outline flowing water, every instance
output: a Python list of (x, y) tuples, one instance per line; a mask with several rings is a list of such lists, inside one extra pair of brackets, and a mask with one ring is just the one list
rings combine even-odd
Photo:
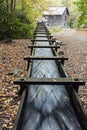
[[(21, 130), (82, 130), (75, 113), (70, 102), (69, 96), (64, 86), (62, 85), (30, 85), (29, 89), (28, 90), (28, 94), (24, 112), (22, 125)], [(31, 78), (56, 78), (61, 77), (56, 63), (54, 60), (34, 60), (33, 62)], [(37, 48), (36, 47), (34, 56), (45, 56), (49, 57), (53, 56), (53, 54), (50, 48)], [(36, 42), (36, 45), (49, 45), (49, 42), (44, 42), (40, 41), (42, 42)], [(42, 39), (41, 37), (37, 37), (37, 39)], [(44, 37), (43, 39), (47, 40), (45, 39), (48, 39)]]

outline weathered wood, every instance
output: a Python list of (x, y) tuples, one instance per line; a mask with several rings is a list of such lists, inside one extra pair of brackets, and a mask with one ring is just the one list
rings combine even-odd
[(54, 37), (51, 35), (35, 35), (33, 36), (40, 37)]
[(32, 45), (27, 47), (31, 49), (31, 53), (32, 55), (33, 48), (55, 48), (55, 49), (57, 53), (57, 49), (61, 47), (59, 46), (52, 45), (46, 46), (38, 46)]
[(39, 29), (35, 30), (35, 32), (50, 32), (48, 30), (42, 29)]
[[(82, 127), (82, 130), (87, 130), (87, 115), (84, 110), (81, 102), (78, 96), (78, 92), (77, 94), (78, 90), (79, 87), (78, 86), (76, 87), (75, 88), (76, 84), (75, 86), (71, 87), (73, 86), (66, 86), (66, 89), (69, 95), (71, 102), (72, 105), (77, 115), (79, 121)], [(61, 76), (65, 78), (69, 78), (69, 77), (65, 70), (64, 69), (63, 65), (59, 62), (57, 62), (57, 63)], [(56, 55), (56, 54), (57, 53), (53, 54)]]
[(34, 35), (34, 37), (43, 37), (41, 38), (45, 37), (52, 38), (54, 36), (50, 35), (44, 35), (46, 36), (38, 35)]
[(34, 32), (34, 34), (46, 34), (49, 35), (47, 34), (51, 35), (51, 33), (43, 32)]
[(68, 60), (68, 58), (66, 57), (60, 57), (56, 56), (48, 57), (39, 57), (33, 56), (35, 57), (31, 56), (29, 57), (24, 57), (24, 60), (60, 60), (65, 61), (63, 60)]
[(16, 117), (14, 125), (12, 130), (19, 130), (20, 129), (22, 120), (23, 120), (24, 108), (26, 100), (27, 93), (27, 89), (24, 89), (21, 99), (20, 104)]
[[(60, 27), (66, 28), (66, 27), (69, 27), (67, 26), (68, 25), (68, 17), (69, 17), (69, 12), (67, 8), (61, 7), (61, 10), (60, 7), (49, 7), (47, 8), (47, 12), (44, 13), (43, 15), (43, 19), (46, 19), (48, 21), (45, 24), (47, 24), (49, 27), (55, 27), (56, 25), (58, 27), (60, 26)], [(58, 12), (60, 12), (61, 15), (60, 16)], [(52, 9), (51, 8), (52, 8)], [(59, 11), (60, 10), (60, 11)]]
[(44, 40), (40, 39), (36, 40), (38, 39), (31, 39), (32, 42), (55, 42), (55, 40), (51, 40), (47, 39), (48, 40), (42, 39)]
[(48, 42), (52, 44), (57, 41), (53, 40), (55, 39), (46, 39), (48, 40), (42, 39), (44, 40), (40, 39), (31, 39), (31, 41), (34, 45), (34, 42)]
[(81, 79), (65, 78), (29, 78), (26, 80), (22, 80), (14, 81), (14, 84), (21, 85), (30, 85), (28, 84), (37, 85), (37, 84), (44, 85), (75, 85), (76, 86), (81, 85), (85, 85), (85, 81), (84, 81)]
[(28, 57), (24, 57), (24, 60), (27, 60), (28, 65), (27, 66), (27, 71), (29, 67), (29, 65), (31, 60), (59, 60), (64, 66), (64, 61), (69, 59), (66, 57), (60, 57), (56, 56), (50, 57), (36, 57), (30, 56)]
[(46, 36), (38, 35), (34, 35), (33, 37), (34, 39), (38, 37), (41, 38), (46, 38), (47, 36), (48, 39), (52, 39), (53, 36), (51, 35), (44, 35)]
[(40, 46), (30, 45), (32, 46), (28, 46), (28, 48), (60, 48), (60, 46), (51, 45), (47, 46)]

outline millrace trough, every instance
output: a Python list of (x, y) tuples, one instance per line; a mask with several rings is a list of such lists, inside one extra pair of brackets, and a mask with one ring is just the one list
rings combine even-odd
[(31, 56), (27, 56), (23, 59), (27, 61), (27, 69), (28, 73), (27, 76), (14, 82), (15, 85), (20, 85), (20, 88), (21, 100), (19, 108), (15, 122), (13, 128), (13, 130), (87, 130), (87, 117), (85, 112), (84, 111), (78, 96), (78, 91), (79, 85), (85, 85), (85, 81), (81, 79), (75, 79), (68, 76), (64, 69), (64, 61), (69, 59), (66, 57), (58, 55), (58, 51), (60, 47), (59, 45), (55, 45), (54, 43), (56, 42), (51, 35), (43, 22), (39, 22), (41, 23), (37, 23), (37, 25), (36, 29), (34, 33), (34, 39), (30, 40), (32, 41), (32, 45), (27, 47), (29, 48), (31, 52)]

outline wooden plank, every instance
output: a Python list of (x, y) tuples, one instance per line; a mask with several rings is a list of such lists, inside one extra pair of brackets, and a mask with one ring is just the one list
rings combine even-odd
[(51, 39), (53, 40), (45, 39), (31, 39), (32, 42), (55, 42), (55, 40)]
[(55, 48), (55, 49), (57, 53), (57, 49), (61, 47), (59, 46), (52, 45), (46, 46), (40, 46), (32, 45), (27, 47), (32, 50), (30, 50), (32, 55), (33, 48)]
[(34, 44), (34, 42), (50, 42), (48, 43), (52, 44), (57, 41), (53, 39), (31, 39), (32, 44)]
[(31, 60), (59, 60), (64, 66), (64, 61), (69, 59), (66, 57), (60, 57), (56, 56), (50, 57), (35, 57), (31, 56), (29, 57), (24, 57), (24, 60), (27, 60), (27, 70), (28, 70), (30, 63)]
[(24, 89), (21, 99), (20, 103), (16, 117), (13, 128), (11, 129), (14, 130), (20, 130), (21, 128), (21, 123), (23, 120), (24, 106), (25, 106), (26, 96), (27, 91), (28, 90)]
[(45, 38), (52, 39), (53, 36), (51, 35), (47, 35), (49, 34), (45, 35), (41, 36), (43, 35), (38, 35), (36, 34), (33, 36), (35, 40), (36, 37), (43, 38), (44, 37)]
[(30, 45), (32, 46), (28, 46), (28, 48), (60, 48), (60, 46), (51, 45), (47, 46), (40, 46)]
[(35, 32), (50, 32), (47, 30), (42, 29), (44, 30), (41, 29), (37, 29), (39, 30), (35, 30)]
[(50, 34), (52, 33), (42, 32), (34, 32), (34, 34)]
[(19, 85), (30, 85), (28, 84), (35, 85), (75, 85), (76, 86), (81, 85), (85, 85), (85, 81), (81, 80), (83, 79), (79, 79), (65, 78), (29, 78), (25, 80), (22, 80), (14, 81), (14, 84)]
[(24, 60), (68, 60), (68, 58), (66, 57), (60, 57), (56, 56), (50, 57), (34, 57), (36, 56), (32, 57), (34, 56), (30, 56), (28, 57), (24, 57)]
[(34, 35), (34, 37), (48, 37), (52, 38), (54, 36), (48, 35), (44, 35), (46, 36), (42, 35)]

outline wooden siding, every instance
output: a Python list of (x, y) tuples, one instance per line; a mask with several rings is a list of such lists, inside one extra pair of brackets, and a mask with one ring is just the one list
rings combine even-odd
[(44, 18), (48, 20), (46, 23), (49, 27), (57, 26), (64, 27), (68, 27), (68, 23), (67, 25), (69, 15), (68, 14), (66, 9), (62, 15), (43, 15)]

